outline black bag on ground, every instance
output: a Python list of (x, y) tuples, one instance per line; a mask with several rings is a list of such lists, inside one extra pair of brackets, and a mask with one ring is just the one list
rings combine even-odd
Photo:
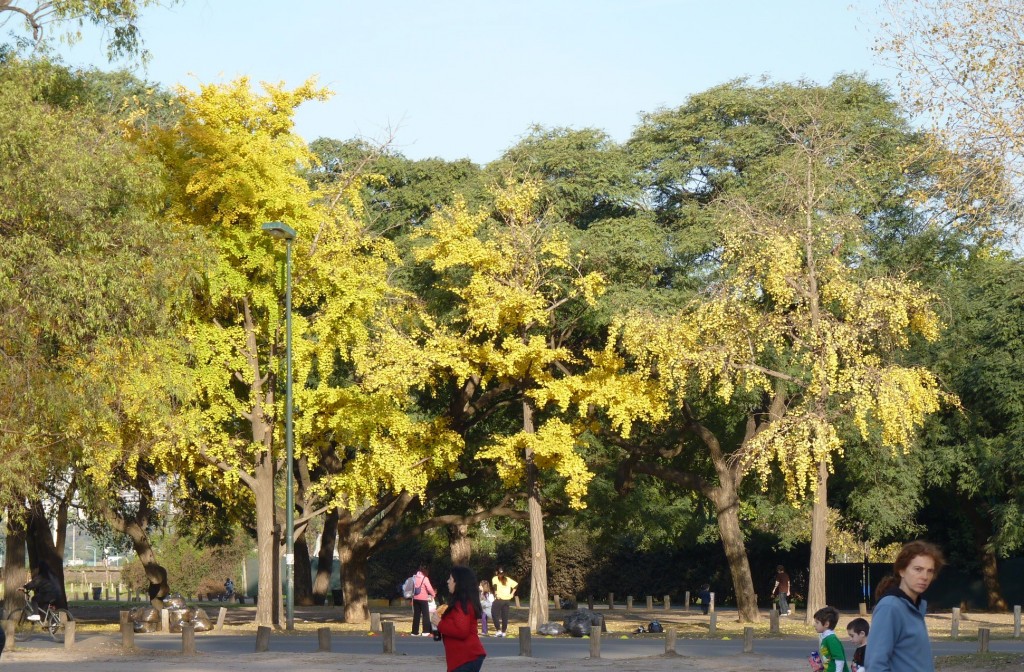
[(647, 632), (652, 633), (663, 633), (664, 629), (658, 620), (654, 620), (648, 624), (647, 628)]
[(604, 617), (596, 612), (586, 609), (581, 609), (567, 617), (563, 624), (565, 631), (572, 636), (577, 637), (589, 636), (591, 627), (594, 626), (600, 626), (602, 632), (607, 632), (607, 629)]

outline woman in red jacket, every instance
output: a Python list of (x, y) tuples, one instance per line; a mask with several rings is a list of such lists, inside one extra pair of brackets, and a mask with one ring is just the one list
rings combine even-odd
[(479, 672), (486, 655), (478, 635), (478, 622), (482, 614), (478, 591), (478, 585), (474, 572), (467, 567), (455, 566), (451, 571), (447, 584), (451, 597), (447, 609), (437, 611), (431, 614), (431, 621), (442, 636), (445, 652), (448, 672)]

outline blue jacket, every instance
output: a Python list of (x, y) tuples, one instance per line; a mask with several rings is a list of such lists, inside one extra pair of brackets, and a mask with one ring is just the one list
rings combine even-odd
[(868, 672), (934, 672), (934, 662), (925, 620), (927, 602), (921, 598), (917, 606), (900, 590), (896, 589), (886, 594), (873, 608), (870, 633), (864, 665)]

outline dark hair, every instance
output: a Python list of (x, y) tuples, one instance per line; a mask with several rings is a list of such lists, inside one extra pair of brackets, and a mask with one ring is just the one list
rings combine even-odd
[(474, 572), (469, 568), (462, 566), (453, 566), (450, 573), (455, 585), (452, 592), (451, 605), (460, 605), (465, 612), (477, 619), (481, 619), (482, 611), (479, 595), (479, 585)]
[(782, 573), (785, 572), (784, 566), (782, 565), (778, 565), (776, 570), (778, 573)]
[(813, 618), (820, 623), (824, 625), (829, 629), (834, 630), (838, 624), (839, 618), (839, 613), (834, 607), (826, 606), (815, 612)]
[(934, 562), (936, 576), (945, 564), (945, 560), (941, 550), (937, 545), (921, 540), (916, 540), (907, 543), (903, 546), (894, 563), (892, 575), (888, 575), (881, 580), (876, 588), (875, 597), (876, 603), (892, 589), (900, 584), (901, 572), (907, 569), (912, 560), (919, 556), (929, 556)]
[(847, 631), (862, 634), (866, 636), (868, 635), (870, 627), (868, 622), (866, 619), (858, 617), (850, 621), (847, 626)]
[(424, 575), (428, 575), (429, 566), (426, 564), (420, 564), (418, 567), (418, 571), (423, 573)]

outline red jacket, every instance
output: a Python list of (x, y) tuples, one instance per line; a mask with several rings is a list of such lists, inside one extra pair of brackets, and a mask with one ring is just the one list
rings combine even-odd
[(442, 616), (436, 627), (443, 637), (447, 666), (449, 672), (466, 663), (486, 655), (486, 651), (482, 645), (477, 632), (477, 620), (474, 614), (468, 613), (459, 604), (451, 604)]

